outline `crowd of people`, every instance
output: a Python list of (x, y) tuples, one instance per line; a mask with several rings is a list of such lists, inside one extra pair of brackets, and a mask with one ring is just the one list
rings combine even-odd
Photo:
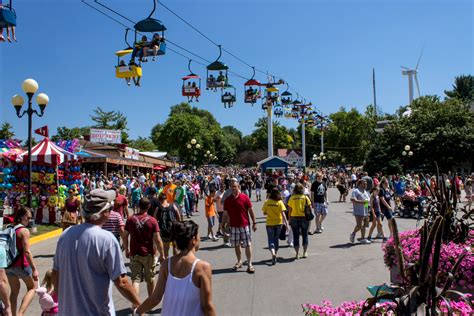
[[(212, 271), (210, 264), (196, 257), (201, 239), (198, 226), (191, 218), (199, 213), (199, 202), (203, 202), (207, 228), (206, 240), (217, 242), (221, 239), (225, 246), (234, 248), (236, 260), (231, 270), (240, 270), (245, 264), (247, 274), (255, 273), (252, 258), (252, 235), (257, 229), (256, 212), (264, 215), (270, 263), (274, 265), (282, 261), (278, 254), (281, 240), (294, 249), (294, 260), (308, 258), (309, 235), (322, 234), (325, 229), (323, 225), (330, 208), (327, 193), (329, 187), (336, 187), (340, 194), (339, 202), (345, 202), (349, 192), (356, 224), (348, 239), (353, 244), (360, 230), (360, 244), (369, 244), (376, 238), (381, 238), (384, 243), (392, 232), (392, 219), (399, 200), (410, 199), (415, 202), (426, 198), (439, 187), (439, 180), (434, 177), (422, 178), (413, 174), (402, 176), (369, 175), (365, 172), (325, 169), (309, 173), (297, 172), (262, 174), (258, 169), (212, 168), (207, 169), (170, 171), (150, 174), (138, 174), (133, 177), (116, 174), (105, 175), (100, 172), (85, 173), (80, 185), (71, 188), (62, 213), (62, 226), (64, 231), (59, 239), (51, 270), (47, 271), (40, 288), (37, 288), (39, 273), (29, 246), (29, 232), (26, 228), (33, 214), (29, 208), (22, 207), (15, 214), (15, 231), (20, 258), (13, 266), (0, 270), (0, 297), (3, 303), (5, 315), (24, 315), (37, 291), (45, 315), (57, 315), (62, 308), (70, 315), (114, 314), (114, 306), (110, 287), (111, 281), (123, 297), (130, 302), (137, 315), (148, 311), (163, 301), (161, 315), (216, 315), (211, 289)], [(472, 200), (472, 178), (468, 177), (462, 182), (460, 177), (447, 175), (445, 184), (465, 189), (469, 208)], [(139, 291), (140, 282), (146, 282), (147, 299), (141, 303)], [(27, 290), (22, 302), (18, 304), (20, 280), (26, 285)], [(262, 202), (262, 189), (267, 193), (260, 210), (255, 210), (251, 200), (254, 191), (254, 202)], [(390, 233), (384, 233), (382, 221), (386, 217)], [(125, 268), (124, 257), (129, 259), (130, 279)], [(155, 284), (155, 270), (159, 266), (159, 275)], [(6, 268), (5, 260), (0, 260), (0, 268)], [(245, 253), (245, 262), (242, 257), (242, 247)], [(0, 259), (5, 257), (0, 248)]]

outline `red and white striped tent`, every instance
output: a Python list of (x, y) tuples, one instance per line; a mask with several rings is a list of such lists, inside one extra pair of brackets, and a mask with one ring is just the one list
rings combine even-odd
[[(36, 162), (50, 164), (55, 166), (71, 160), (76, 160), (77, 156), (61, 148), (52, 142), (48, 138), (44, 138), (41, 142), (36, 145), (31, 149), (32, 157), (32, 162)], [(19, 156), (20, 162), (26, 162), (28, 157), (28, 152), (25, 152)]]

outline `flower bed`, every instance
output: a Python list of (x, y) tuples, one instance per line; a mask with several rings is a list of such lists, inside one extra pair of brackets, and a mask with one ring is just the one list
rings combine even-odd
[[(474, 291), (474, 256), (472, 252), (472, 248), (474, 244), (474, 238), (470, 237), (466, 243), (458, 244), (451, 242), (442, 245), (440, 255), (440, 260), (439, 271), (441, 272), (439, 280), (439, 286), (444, 285), (447, 275), (452, 269), (458, 258), (463, 254), (467, 254), (461, 263), (459, 268), (454, 278), (452, 288), (465, 289), (469, 292)], [(415, 230), (412, 230), (399, 233), (405, 264), (405, 269), (410, 264), (419, 263), (419, 258), (420, 238), (419, 231)], [(393, 237), (391, 237), (383, 247), (384, 253), (384, 261), (387, 267), (393, 270), (396, 266), (396, 257)], [(472, 231), (470, 236), (473, 236)]]
[[(361, 311), (365, 301), (355, 302), (357, 301), (344, 302), (338, 306), (333, 306), (330, 301), (324, 300), (321, 305), (311, 304), (302, 304), (303, 310), (305, 316), (321, 316), (325, 315), (344, 316), (357, 316), (361, 315)], [(451, 307), (454, 315), (465, 316), (472, 315), (473, 309), (463, 301), (451, 301)], [(377, 304), (369, 313), (369, 315), (395, 315), (397, 314), (390, 309), (396, 307), (395, 303), (388, 302), (386, 303)], [(444, 316), (448, 314), (448, 310), (445, 303), (441, 302), (440, 308)]]

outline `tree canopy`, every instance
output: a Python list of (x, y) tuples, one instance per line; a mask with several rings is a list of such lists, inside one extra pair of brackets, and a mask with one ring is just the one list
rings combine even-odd
[(15, 135), (13, 131), (12, 132), (13, 127), (10, 123), (6, 122), (3, 122), (0, 128), (0, 139), (12, 139)]

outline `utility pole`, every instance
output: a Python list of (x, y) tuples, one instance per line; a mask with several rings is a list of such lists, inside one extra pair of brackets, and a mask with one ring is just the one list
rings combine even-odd
[(377, 117), (378, 111), (377, 109), (376, 94), (375, 76), (375, 68), (373, 68), (373, 98), (374, 112), (376, 119)]

